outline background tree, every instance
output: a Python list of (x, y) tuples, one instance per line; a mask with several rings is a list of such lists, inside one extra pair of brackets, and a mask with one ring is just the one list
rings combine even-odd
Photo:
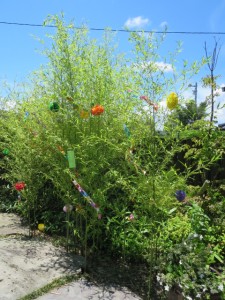
[(211, 92), (208, 98), (210, 105), (211, 109), (210, 118), (210, 122), (212, 123), (214, 119), (214, 111), (215, 97), (218, 96), (218, 93), (216, 93), (217, 86), (216, 81), (219, 76), (217, 75), (216, 77), (215, 72), (215, 71), (218, 60), (219, 55), (221, 47), (221, 46), (218, 45), (218, 42), (215, 38), (215, 43), (213, 51), (211, 55), (209, 54), (206, 42), (204, 47), (206, 58), (208, 62), (207, 64), (210, 71), (210, 74), (204, 78), (203, 79), (203, 86), (206, 87), (210, 87)]
[(168, 119), (168, 121), (166, 124), (166, 128), (169, 124), (172, 125), (180, 124), (185, 126), (194, 122), (198, 120), (204, 119), (207, 115), (207, 110), (206, 112), (207, 107), (207, 103), (206, 101), (202, 102), (196, 107), (196, 103), (193, 99), (189, 99), (184, 105), (179, 105), (176, 110), (174, 110), (171, 114)]

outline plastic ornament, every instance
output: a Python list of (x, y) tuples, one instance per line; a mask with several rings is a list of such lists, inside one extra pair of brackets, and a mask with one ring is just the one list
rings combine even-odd
[(8, 155), (9, 153), (9, 149), (5, 148), (5, 150), (4, 148), (2, 152), (4, 155)]
[(133, 214), (131, 213), (128, 218), (129, 221), (133, 221), (135, 218)]
[(67, 204), (63, 207), (63, 211), (66, 213), (70, 213), (72, 211), (73, 207), (72, 205), (68, 204)]
[(175, 194), (176, 197), (178, 201), (182, 202), (183, 201), (184, 201), (186, 197), (186, 193), (182, 190), (177, 190)]
[(177, 106), (178, 102), (178, 97), (176, 93), (172, 92), (167, 98), (167, 99), (166, 103), (168, 108), (171, 110), (172, 110)]
[(43, 232), (45, 228), (45, 225), (41, 223), (39, 224), (38, 225), (38, 230)]
[(16, 182), (14, 186), (17, 191), (20, 191), (24, 189), (26, 185), (24, 182), (17, 182), (17, 184)]
[(57, 112), (59, 109), (59, 104), (56, 102), (51, 102), (49, 106), (50, 110), (54, 112)]
[(96, 105), (91, 109), (91, 113), (93, 116), (100, 115), (104, 112), (104, 107), (100, 105)]

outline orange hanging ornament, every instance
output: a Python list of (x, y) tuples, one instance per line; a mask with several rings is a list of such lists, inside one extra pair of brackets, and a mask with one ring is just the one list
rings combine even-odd
[(100, 105), (95, 105), (91, 110), (91, 114), (95, 116), (97, 115), (101, 115), (104, 111), (104, 107)]

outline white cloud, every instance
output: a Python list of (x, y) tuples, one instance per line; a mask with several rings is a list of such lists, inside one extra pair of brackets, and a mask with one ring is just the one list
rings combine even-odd
[(173, 72), (173, 66), (171, 64), (163, 62), (164, 61), (160, 61), (158, 62), (144, 62), (137, 64), (133, 64), (134, 69), (138, 71), (145, 69), (149, 68), (148, 67), (152, 69), (153, 68), (155, 67), (155, 70), (153, 71), (161, 70), (159, 71), (164, 71), (166, 73)]
[(138, 17), (130, 18), (125, 22), (124, 26), (130, 28), (139, 28), (146, 25), (150, 23), (149, 19), (148, 18), (144, 18), (141, 16), (136, 16)]
[(165, 73), (172, 72), (173, 72), (173, 68), (171, 64), (166, 63), (162, 61), (160, 62), (156, 62), (155, 64), (159, 69), (160, 70), (167, 72)]
[(162, 21), (164, 22), (161, 22), (160, 27), (161, 28), (165, 29), (166, 28), (168, 27), (168, 23), (166, 21)]

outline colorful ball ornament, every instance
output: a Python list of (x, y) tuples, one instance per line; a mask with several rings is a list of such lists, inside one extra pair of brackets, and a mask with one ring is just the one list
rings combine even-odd
[(41, 223), (39, 224), (38, 225), (38, 230), (43, 232), (45, 228), (45, 225)]
[(183, 201), (184, 201), (186, 197), (186, 193), (182, 190), (177, 190), (175, 194), (176, 197), (178, 201), (182, 202)]
[(100, 105), (95, 105), (91, 110), (91, 114), (95, 116), (97, 115), (101, 115), (104, 111), (104, 107)]
[(73, 206), (69, 204), (67, 204), (63, 207), (63, 211), (66, 213), (70, 213), (73, 209)]
[(178, 102), (178, 97), (176, 93), (172, 92), (167, 98), (167, 99), (166, 103), (168, 108), (171, 110), (172, 110), (177, 106)]
[(54, 112), (57, 112), (59, 109), (59, 104), (56, 102), (51, 102), (49, 106), (50, 110)]
[(5, 148), (5, 150), (4, 148), (2, 152), (4, 155), (8, 155), (9, 153), (9, 149)]
[(23, 190), (26, 186), (27, 185), (23, 182), (17, 182), (16, 184), (15, 182), (14, 188), (18, 191), (19, 191)]

